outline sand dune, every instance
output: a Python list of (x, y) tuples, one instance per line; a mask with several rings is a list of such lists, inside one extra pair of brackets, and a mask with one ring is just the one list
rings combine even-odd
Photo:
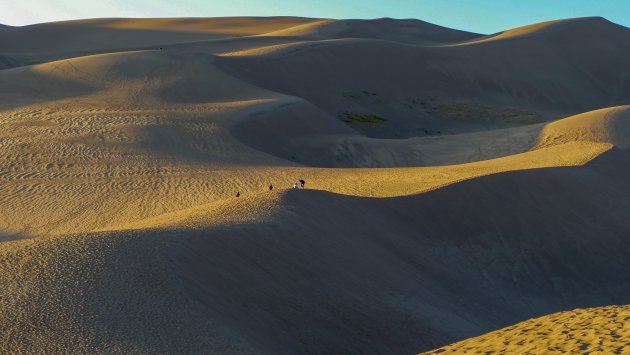
[(621, 33), (630, 31), (629, 29), (611, 22), (601, 17), (588, 17), (584, 18), (580, 18), (557, 20), (534, 24), (509, 30), (496, 34), (466, 42), (467, 45), (496, 41), (528, 39), (539, 40), (552, 40), (560, 42), (568, 37), (573, 38), (575, 41), (582, 42), (593, 38), (608, 39), (602, 35), (617, 37)]
[(200, 18), (146, 19), (93, 19), (47, 23), (14, 28), (11, 32), (0, 35), (0, 50), (8, 52), (71, 52), (112, 50), (143, 46), (155, 46), (173, 43), (256, 35), (318, 20), (293, 17), (271, 17), (267, 18), (245, 17), (233, 17), (231, 18)]
[[(151, 49), (188, 46), (199, 47), (205, 52), (227, 39), (227, 45), (234, 51), (236, 46), (242, 49), (251, 48), (252, 36), (263, 36), (267, 42), (275, 36), (277, 44), (304, 40), (317, 40), (339, 38), (362, 38), (383, 39), (406, 43), (421, 44), (451, 43), (479, 37), (479, 35), (445, 28), (417, 20), (393, 20), (389, 19), (367, 20), (338, 20), (291, 17), (229, 17), (227, 18), (183, 18), (137, 19), (118, 18), (81, 20), (46, 23), (20, 27), (7, 27), (13, 31), (0, 31), (0, 52), (16, 54), (22, 59), (13, 66), (56, 60), (84, 55), (116, 51)], [(244, 44), (234, 39), (243, 39)], [(230, 52), (224, 48), (222, 52)]]
[[(627, 157), (616, 151), (582, 168), (562, 168), (491, 176), (461, 183), (417, 197), (379, 200), (364, 200), (318, 192), (294, 192), (286, 196), (287, 220), (283, 223), (218, 231), (214, 236), (193, 238), (178, 261), (178, 267), (189, 292), (206, 306), (208, 315), (226, 322), (270, 352), (386, 352), (407, 353), (429, 348), (493, 328), (505, 326), (535, 315), (541, 315), (572, 307), (626, 302), (628, 285), (623, 273), (628, 244), (625, 239), (628, 202), (617, 194), (625, 192), (623, 180), (609, 179), (605, 188), (599, 184), (601, 176), (610, 176)], [(605, 199), (611, 208), (620, 213), (596, 212), (591, 199)], [(467, 217), (454, 224), (452, 215)], [(247, 304), (246, 313), (236, 310), (243, 304)]]
[(404, 20), (396, 20), (388, 18), (369, 20), (325, 20), (301, 25), (264, 34), (264, 36), (293, 36), (319, 40), (341, 38), (358, 38), (383, 40), (420, 45), (429, 45), (444, 44), (464, 41), (480, 37), (480, 35), (463, 31), (454, 30), (414, 19)]
[(429, 354), (456, 353), (512, 352), (525, 353), (573, 353), (596, 352), (612, 354), (622, 354), (628, 351), (628, 344), (627, 340), (630, 336), (626, 321), (630, 315), (630, 310), (628, 306), (610, 306), (597, 308), (573, 310), (529, 320), (510, 327), (426, 353)]
[[(601, 19), (580, 19), (566, 22), (566, 26), (544, 25), (550, 29), (532, 34), (525, 40), (473, 42), (467, 46), (418, 47), (389, 42), (375, 42), (371, 40), (344, 40), (294, 43), (258, 49), (253, 53), (245, 51), (243, 57), (233, 56), (220, 58), (223, 67), (267, 89), (303, 98), (334, 116), (350, 120), (354, 128), (369, 136), (380, 138), (395, 138), (443, 133), (459, 133), (508, 127), (520, 124), (544, 121), (591, 110), (626, 103), (630, 94), (628, 75), (630, 68), (625, 59), (629, 49), (630, 30)], [(602, 67), (600, 58), (606, 58), (607, 65)]]
[[(628, 203), (625, 198), (627, 176), (618, 169), (627, 165), (627, 153), (612, 151), (584, 167), (536, 170), (494, 175), (468, 181), (419, 196), (384, 199), (364, 199), (316, 191), (293, 191), (279, 196), (281, 214), (252, 223), (241, 219), (269, 211), (269, 205), (259, 205), (255, 197), (233, 206), (237, 210), (218, 224), (201, 217), (188, 226), (154, 232), (122, 232), (100, 236), (61, 237), (3, 244), (6, 295), (15, 294), (18, 285), (58, 285), (54, 294), (47, 293), (46, 317), (58, 332), (47, 334), (48, 326), (35, 332), (26, 328), (44, 314), (23, 312), (38, 299), (3, 296), (4, 327), (16, 335), (3, 344), (6, 351), (38, 349), (38, 343), (29, 344), (29, 338), (52, 344), (58, 349), (133, 349), (151, 351), (222, 349), (215, 341), (229, 349), (245, 342), (260, 352), (326, 352), (331, 351), (370, 352), (408, 352), (424, 350), (535, 316), (570, 308), (625, 302), (628, 286), (624, 276), (625, 264)], [(44, 274), (25, 260), (37, 260), (42, 265), (67, 265), (62, 269)], [(175, 330), (199, 340), (184, 345), (168, 335)], [(168, 267), (171, 257), (181, 288), (175, 285)], [(593, 201), (606, 200), (608, 209), (600, 209)], [(204, 325), (198, 314), (204, 315), (214, 326)], [(95, 321), (80, 321), (87, 311)], [(453, 224), (452, 215), (468, 217)], [(133, 310), (122, 315), (120, 303)], [(81, 294), (69, 292), (79, 282)], [(109, 319), (121, 321), (118, 329)], [(112, 269), (118, 277), (109, 276)]]
[[(100, 55), (0, 72), (0, 81), (21, 83), (21, 90), (10, 84), (3, 89), (13, 106), (25, 101), (25, 106), (5, 111), (3, 123), (7, 129), (3, 143), (6, 161), (21, 163), (5, 166), (3, 173), (9, 195), (18, 194), (22, 199), (7, 198), (0, 208), (6, 216), (15, 216), (3, 221), (2, 229), (28, 235), (59, 234), (111, 227), (230, 197), (237, 191), (259, 191), (273, 181), (284, 182), (279, 186), (288, 187), (294, 175), (311, 176), (317, 188), (363, 196), (387, 196), (420, 192), (472, 177), (503, 171), (539, 167), (582, 164), (609, 148), (614, 141), (597, 141), (598, 137), (610, 135), (597, 119), (606, 120), (607, 110), (577, 120), (578, 129), (593, 131), (592, 135), (557, 140), (565, 131), (546, 133), (547, 149), (534, 152), (538, 158), (531, 160), (526, 154), (498, 161), (480, 160), (508, 156), (506, 149), (512, 149), (513, 154), (528, 152), (537, 142), (542, 126), (526, 127), (511, 134), (514, 139), (503, 139), (504, 132), (485, 136), (452, 137), (434, 145), (433, 160), (445, 164), (480, 162), (469, 166), (446, 166), (437, 170), (412, 168), (391, 176), (390, 171), (322, 171), (298, 166), (313, 160), (312, 165), (321, 166), (345, 156), (346, 166), (392, 166), (406, 158), (406, 165), (423, 165), (424, 149), (434, 142), (419, 140), (419, 146), (404, 142), (391, 142), (390, 146), (355, 135), (340, 122), (322, 113), (316, 122), (308, 112), (298, 121), (295, 114), (309, 107), (303, 101), (260, 89), (227, 74), (204, 58), (155, 51)], [(354, 154), (309, 148), (300, 137), (314, 138), (343, 133), (368, 147)], [(474, 140), (488, 147), (484, 154), (470, 154), (467, 148)], [(345, 176), (365, 176), (366, 185), (347, 185)], [(286, 136), (296, 141), (287, 151), (283, 143)], [(240, 142), (274, 154), (274, 144), (278, 147), (277, 156), (265, 154)], [(626, 118), (626, 108), (608, 110)], [(96, 200), (102, 201), (100, 208), (87, 208)], [(31, 103), (35, 99), (45, 101), (45, 105)], [(322, 138), (319, 147), (326, 147), (327, 140)], [(395, 187), (409, 181), (402, 191)], [(390, 187), (379, 186), (389, 180)], [(374, 181), (373, 174), (382, 176)], [(73, 203), (58, 203), (67, 199)], [(520, 145), (511, 143), (520, 139)]]
[[(7, 353), (62, 352), (320, 353), (409, 353), (425, 351), (540, 316), (570, 309), (628, 303), (629, 201), (630, 93), (628, 29), (597, 18), (566, 20), (529, 26), (486, 37), (412, 20), (338, 20), (279, 17), (269, 18), (170, 19), (97, 19), (44, 24), (0, 30), (0, 74), (0, 324), (0, 350)], [(453, 345), (445, 350), (482, 349), (519, 351), (520, 329), (531, 329), (533, 321)], [(587, 329), (599, 328), (607, 308), (574, 313), (599, 317)], [(557, 323), (563, 312), (533, 324), (538, 330)], [(558, 332), (550, 328), (535, 341), (543, 344)], [(307, 190), (289, 189), (300, 178), (307, 180)], [(598, 329), (588, 339), (605, 336)]]

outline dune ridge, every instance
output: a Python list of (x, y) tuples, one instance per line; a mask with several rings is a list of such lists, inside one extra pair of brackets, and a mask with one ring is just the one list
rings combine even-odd
[(577, 18), (549, 21), (525, 26), (509, 30), (485, 37), (462, 43), (466, 45), (482, 43), (490, 41), (494, 41), (525, 38), (533, 38), (538, 39), (553, 36), (557, 36), (567, 32), (578, 32), (578, 36), (587, 31), (592, 31), (594, 27), (601, 29), (613, 29), (627, 31), (628, 29), (622, 26), (613, 23), (601, 17), (584, 17), (582, 18)]

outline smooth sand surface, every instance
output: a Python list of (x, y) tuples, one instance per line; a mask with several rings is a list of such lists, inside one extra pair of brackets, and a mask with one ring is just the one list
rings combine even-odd
[[(0, 350), (9, 353), (56, 352), (325, 353), (411, 353), (425, 351), (539, 316), (569, 309), (630, 303), (625, 272), (630, 249), (628, 241), (630, 116), (627, 55), (626, 29), (599, 19), (574, 19), (583, 28), (610, 35), (600, 42), (591, 38), (561, 47), (562, 56), (549, 57), (546, 37), (557, 25), (541, 24), (526, 32), (530, 41), (469, 41), (479, 36), (414, 20), (333, 20), (282, 18), (162, 19), (96, 19), (20, 27), (0, 31), (0, 54), (21, 59), (0, 71), (0, 313)], [(290, 189), (298, 179), (306, 180), (306, 190)]]

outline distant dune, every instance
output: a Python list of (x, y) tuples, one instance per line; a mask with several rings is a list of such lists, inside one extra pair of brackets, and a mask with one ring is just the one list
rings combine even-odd
[[(349, 40), (302, 42), (252, 56), (219, 58), (221, 65), (260, 86), (275, 91), (304, 98), (332, 115), (352, 119), (356, 128), (373, 137), (394, 138), (443, 133), (456, 133), (505, 127), (515, 124), (540, 122), (586, 111), (626, 103), (630, 96), (629, 65), (625, 58), (630, 49), (630, 30), (603, 20), (595, 18), (569, 21), (565, 24), (541, 25), (537, 32), (520, 40), (482, 40), (462, 46), (446, 46), (428, 47), (403, 45), (399, 43)], [(383, 117), (382, 121), (361, 123), (361, 115)], [(601, 66), (601, 58), (606, 58), (607, 65)]]
[(398, 20), (386, 18), (371, 20), (324, 20), (264, 34), (266, 36), (292, 36), (323, 40), (324, 39), (359, 38), (383, 40), (420, 45), (453, 43), (481, 37), (480, 35), (472, 33), (450, 29), (414, 19), (404, 20)]
[[(394, 353), (490, 351), (624, 351), (618, 338), (603, 330), (620, 323), (629, 302), (630, 196), (630, 30), (598, 17), (552, 21), (484, 36), (409, 19), (341, 20), (285, 17), (167, 19), (96, 19), (49, 23), (0, 30), (0, 284), (0, 349), (6, 353), (156, 353)], [(291, 188), (300, 179), (306, 180), (306, 189)], [(562, 345), (559, 334), (577, 341)]]

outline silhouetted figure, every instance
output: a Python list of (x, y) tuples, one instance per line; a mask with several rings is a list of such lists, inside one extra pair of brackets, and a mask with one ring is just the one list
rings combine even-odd
[(305, 184), (305, 181), (300, 179), (299, 181), (301, 185), (301, 188), (304, 188)]
[(240, 192), (237, 192), (236, 197), (240, 197)]
[(269, 186), (269, 190), (272, 191), (273, 190), (273, 186), (271, 183)]

